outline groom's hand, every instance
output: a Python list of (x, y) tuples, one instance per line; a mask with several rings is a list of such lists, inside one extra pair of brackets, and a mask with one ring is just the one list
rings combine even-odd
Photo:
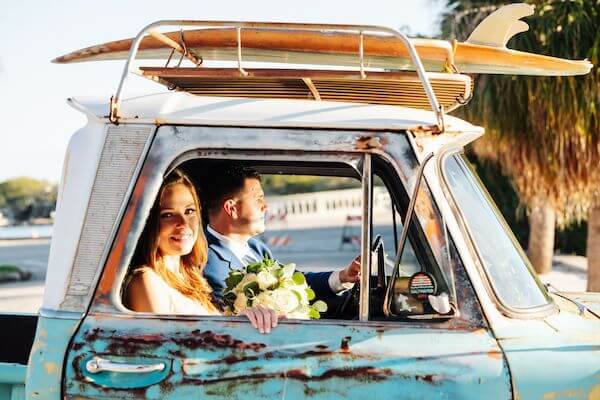
[(359, 254), (345, 269), (340, 271), (339, 275), (341, 283), (356, 283), (360, 281), (361, 258)]

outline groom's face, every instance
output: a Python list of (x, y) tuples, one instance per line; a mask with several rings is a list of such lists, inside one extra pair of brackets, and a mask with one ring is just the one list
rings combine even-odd
[(254, 236), (263, 233), (265, 229), (265, 216), (267, 209), (267, 205), (261, 183), (258, 179), (251, 178), (247, 178), (244, 183), (244, 187), (238, 195), (236, 201), (237, 217), (235, 221), (238, 232)]

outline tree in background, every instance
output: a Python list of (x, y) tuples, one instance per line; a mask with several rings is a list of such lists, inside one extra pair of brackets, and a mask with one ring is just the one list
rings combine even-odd
[[(582, 77), (557, 77), (479, 76), (476, 85), (475, 96), (471, 103), (461, 111), (467, 118), (485, 126), (487, 135), (473, 145), (477, 157), (498, 162), (506, 174), (510, 176), (528, 212), (530, 225), (528, 254), (537, 272), (542, 273), (550, 271), (553, 249), (555, 224), (562, 226), (572, 221), (588, 218), (587, 254), (588, 258), (588, 291), (600, 291), (600, 79), (599, 65), (600, 39), (600, 0), (577, 0), (557, 1), (543, 0), (534, 2), (537, 12), (526, 20), (531, 30), (515, 36), (509, 43), (510, 47), (520, 50), (572, 59), (589, 58), (594, 65), (591, 73)], [(505, 2), (448, 0), (448, 12), (443, 16), (442, 29), (445, 38), (465, 40), (479, 22)]]
[(57, 196), (57, 186), (48, 182), (31, 178), (21, 177), (8, 180), (0, 183), (0, 206), (9, 210), (13, 218), (18, 221), (26, 221), (35, 217), (48, 217), (50, 212), (54, 210)]

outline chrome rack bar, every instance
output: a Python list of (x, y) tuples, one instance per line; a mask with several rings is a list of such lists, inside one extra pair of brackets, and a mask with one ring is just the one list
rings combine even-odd
[(111, 97), (109, 120), (116, 125), (120, 117), (120, 109), (122, 90), (127, 77), (132, 70), (132, 64), (138, 51), (141, 42), (148, 32), (152, 31), (156, 28), (166, 26), (179, 26), (228, 27), (237, 29), (238, 53), (238, 67), (242, 76), (245, 72), (241, 65), (241, 30), (250, 28), (255, 29), (273, 29), (315, 31), (331, 31), (354, 32), (359, 35), (360, 43), (359, 55), (361, 63), (360, 67), (361, 77), (365, 77), (362, 63), (363, 51), (363, 33), (369, 32), (389, 34), (401, 41), (407, 48), (432, 109), (436, 114), (439, 129), (442, 133), (444, 129), (444, 110), (439, 104), (420, 58), (413, 44), (405, 34), (391, 28), (369, 25), (323, 24), (281, 23), (226, 21), (175, 20), (174, 20), (160, 20), (152, 23), (143, 28), (134, 39), (115, 95)]
[(403, 228), (395, 259), (393, 271), (387, 286), (383, 305), (384, 315), (387, 317), (395, 317), (396, 315), (392, 310), (391, 305), (393, 298), (393, 290), (396, 277), (398, 273), (404, 248), (405, 246), (417, 198), (422, 180), (425, 167), (430, 159), (434, 156), (434, 153), (429, 153), (423, 160), (418, 170), (413, 190), (403, 224)]
[(361, 277), (360, 282), (354, 285), (360, 285), (359, 321), (368, 321), (369, 313), (371, 260), (371, 230), (373, 191), (372, 161), (370, 153), (365, 153), (364, 156), (362, 176), (362, 202), (361, 251)]

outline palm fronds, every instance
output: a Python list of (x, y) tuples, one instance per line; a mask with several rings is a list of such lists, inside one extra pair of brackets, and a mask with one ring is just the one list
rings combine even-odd
[[(533, 2), (537, 12), (525, 20), (530, 26), (529, 31), (518, 35), (509, 42), (509, 48), (573, 59), (589, 58), (594, 65), (591, 74), (579, 77), (480, 76), (476, 85), (475, 99), (462, 111), (463, 116), (486, 127), (487, 135), (473, 147), (479, 157), (498, 162), (506, 173), (512, 177), (522, 201), (527, 205), (535, 197), (546, 198), (556, 207), (559, 225), (585, 217), (593, 198), (600, 198), (600, 113), (600, 58), (600, 0), (545, 0)], [(464, 40), (481, 20), (501, 3), (451, 0), (449, 11), (444, 17), (442, 27), (443, 34)]]

